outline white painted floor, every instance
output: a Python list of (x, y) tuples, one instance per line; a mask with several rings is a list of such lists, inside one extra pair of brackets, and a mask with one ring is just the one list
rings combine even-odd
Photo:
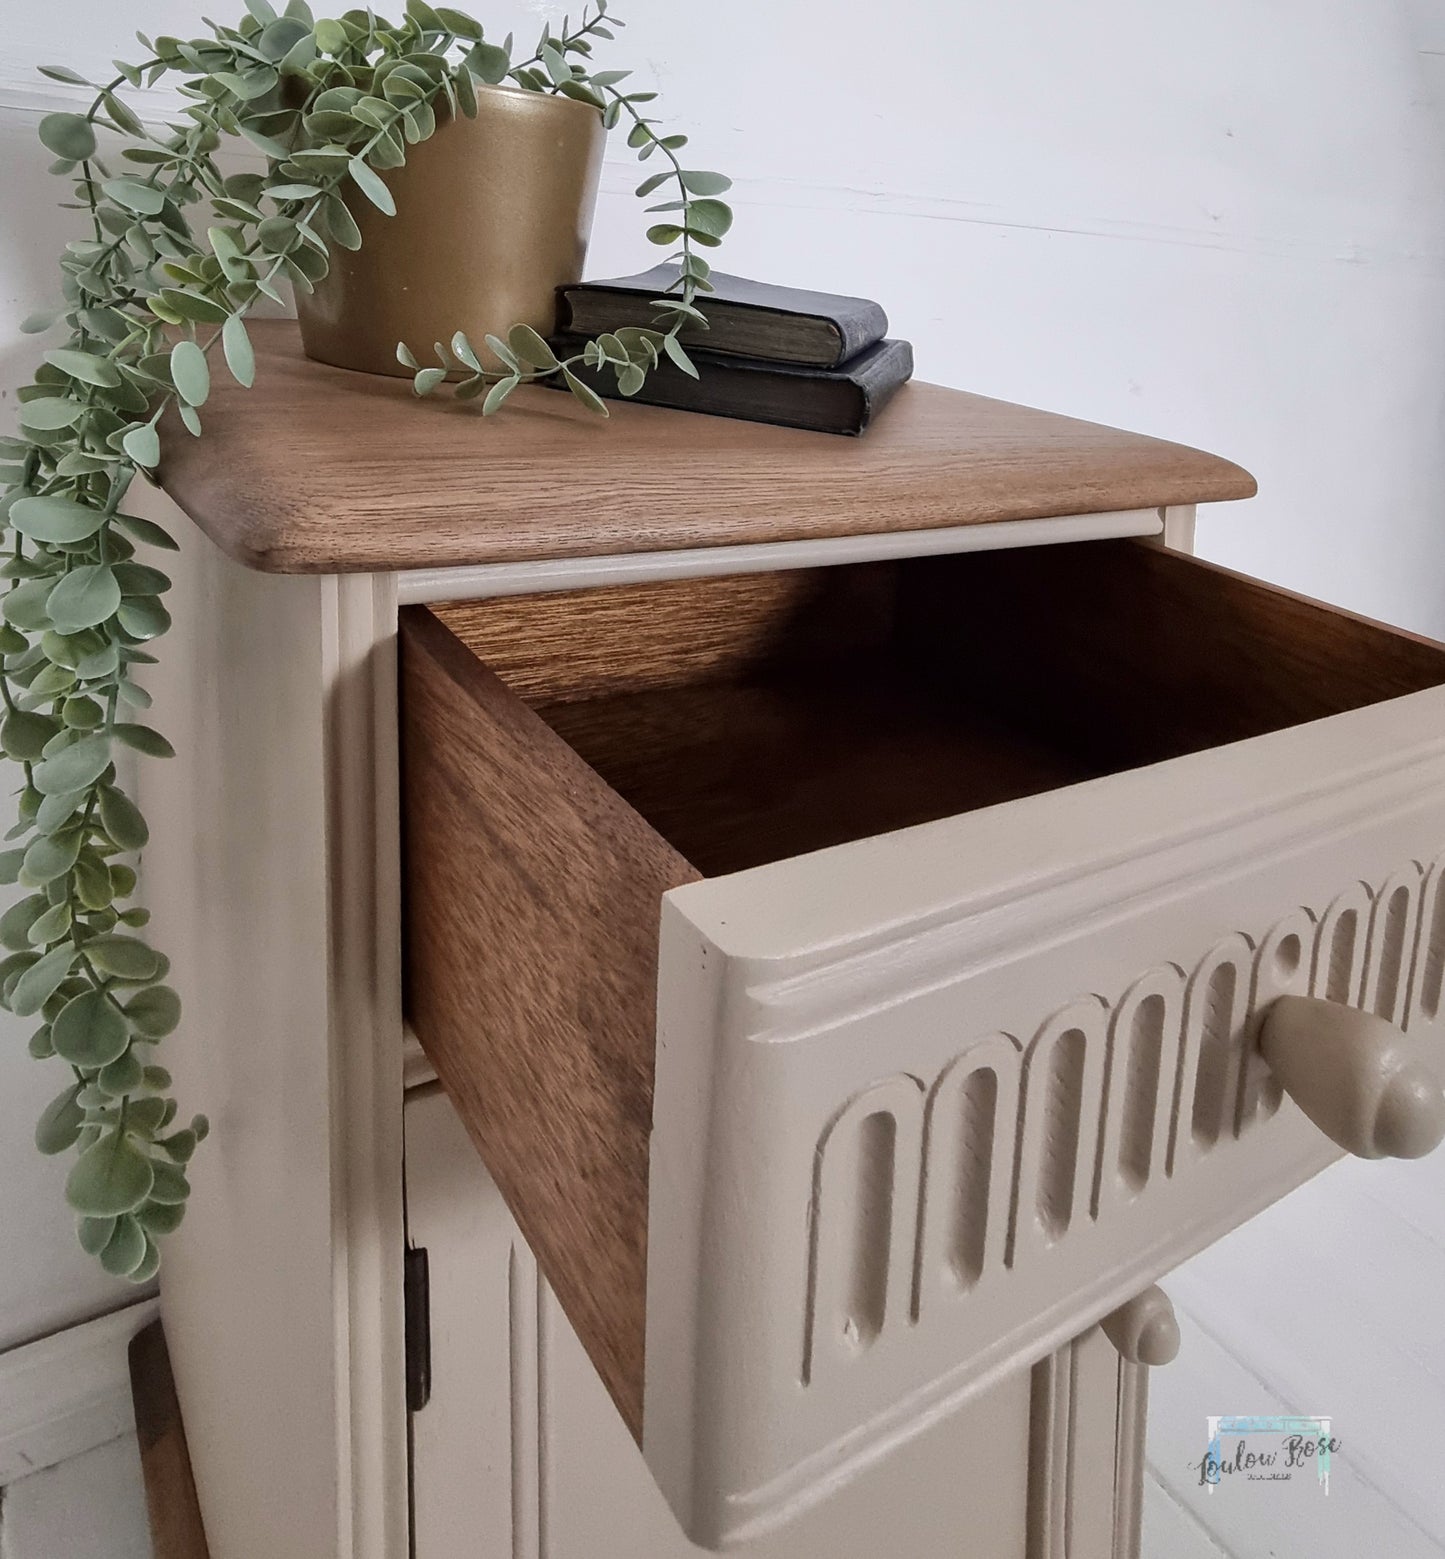
[(40, 1472), (31, 1474), (0, 1489), (0, 1559), (152, 1559), (138, 1450), (134, 1434), (129, 1434)]
[[(1183, 1342), (1178, 1360), (1151, 1378), (1144, 1559), (1441, 1559), (1445, 1554), (1445, 1241), (1445, 1157), (1444, 1153), (1418, 1163), (1343, 1161), (1164, 1280), (1179, 1313)], [(1211, 1493), (1201, 1485), (1196, 1469), (1205, 1446), (1207, 1415), (1329, 1414), (1339, 1444), (1326, 1497), (1313, 1476), (1296, 1476), (1287, 1484), (1228, 1481)]]

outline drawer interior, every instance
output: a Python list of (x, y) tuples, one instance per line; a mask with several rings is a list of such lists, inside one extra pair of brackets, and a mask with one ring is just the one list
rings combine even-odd
[(688, 882), (1239, 740), (1445, 683), (1445, 649), (1153, 546), (1126, 540), (796, 572), (689, 580), (404, 609), (400, 619), (407, 1012), (417, 1035), (629, 1428), (641, 1438), (646, 1334), (647, 1234), (661, 895)]
[(668, 582), (434, 607), (435, 614), (703, 876), (721, 874), (1250, 737), (1445, 682), (1445, 649), (1162, 549), (1125, 540), (793, 572)]

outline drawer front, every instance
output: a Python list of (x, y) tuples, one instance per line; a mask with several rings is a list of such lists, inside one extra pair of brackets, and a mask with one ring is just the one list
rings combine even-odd
[(1428, 692), (1391, 706), (1141, 772), (669, 893), (664, 905), (651, 1189), (644, 1450), (678, 1508), (718, 1510), (743, 1529), (808, 1502), (1004, 1372), (1034, 1360), (1332, 1161), (1339, 1150), (1274, 1087), (1254, 1048), (1259, 1014), (1280, 993), (1317, 994), (1395, 1018), (1445, 1061), (1438, 1021), (1445, 940), (1445, 752), (1437, 739), (1383, 768), (1358, 756), (1445, 726), (1445, 698)]
[[(1445, 952), (1445, 650), (1142, 546), (1097, 544), (880, 574), (831, 570), (816, 582), (703, 582), (708, 598), (646, 587), (402, 617), (410, 1011), (416, 1032), (667, 1499), (695, 1542), (734, 1543), (788, 1522), (1008, 1374), (1034, 1363), (1189, 1255), (1323, 1167), (1338, 1151), (1277, 1088), (1256, 1050), (1260, 1018), (1276, 995), (1318, 995), (1390, 1018), (1439, 1061), (1437, 1022)], [(791, 682), (758, 680), (799, 645)], [(835, 775), (844, 825), (820, 816)], [(659, 742), (686, 749), (686, 763), (657, 759)]]

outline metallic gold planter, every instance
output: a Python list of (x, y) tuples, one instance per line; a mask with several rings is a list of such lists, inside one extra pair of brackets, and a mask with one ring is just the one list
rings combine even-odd
[(523, 321), (546, 334), (555, 327), (556, 287), (580, 279), (594, 211), (605, 136), (599, 112), (576, 100), (508, 88), (479, 86), (477, 117), (443, 120), (432, 139), (409, 148), (406, 166), (382, 174), (396, 201), (397, 214), (387, 218), (355, 190), (347, 198), (363, 239), (357, 252), (332, 246), (331, 270), (312, 295), (297, 293), (303, 347), (309, 357), (338, 366), (382, 374), (407, 374), (395, 357), (396, 344), (405, 340), (427, 362), (433, 341), (449, 342), (459, 328), (481, 349), (482, 337)]

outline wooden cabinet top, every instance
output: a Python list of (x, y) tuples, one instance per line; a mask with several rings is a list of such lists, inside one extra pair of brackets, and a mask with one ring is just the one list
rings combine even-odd
[(408, 382), (333, 369), (305, 359), (294, 324), (277, 321), (253, 325), (258, 371), (255, 390), (242, 390), (219, 371), (198, 440), (169, 420), (160, 480), (174, 499), (226, 553), (252, 568), (285, 574), (385, 571), (848, 536), (1244, 498), (1256, 491), (1250, 474), (1227, 460), (1181, 445), (925, 383), (907, 384), (862, 438), (853, 439), (613, 402), (609, 421), (586, 412), (568, 396), (541, 387), (517, 392), (502, 415), (484, 420), (476, 403), (414, 399)]

